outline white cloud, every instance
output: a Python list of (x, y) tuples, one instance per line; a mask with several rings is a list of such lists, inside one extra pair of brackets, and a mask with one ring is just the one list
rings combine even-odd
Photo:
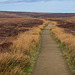
[(42, 1), (46, 1), (44, 2), (49, 1), (75, 1), (73, 0), (0, 0), (0, 4), (1, 3), (9, 2), (7, 3), (16, 2), (33, 2)]
[(5, 2), (10, 0), (0, 0), (0, 2)]

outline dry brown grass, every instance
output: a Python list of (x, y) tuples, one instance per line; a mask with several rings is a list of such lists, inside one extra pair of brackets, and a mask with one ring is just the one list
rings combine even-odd
[[(4, 52), (8, 50), (5, 49), (5, 47), (4, 47), (5, 45), (11, 45), (11, 43), (9, 44), (9, 42), (11, 42), (16, 39), (15, 38), (17, 35), (19, 35), (19, 34), (30, 30), (31, 28), (38, 27), (38, 26), (43, 24), (43, 20), (37, 19), (36, 18), (33, 19), (33, 18), (2, 18), (0, 19), (0, 52)], [(6, 46), (6, 48), (8, 47)], [(13, 44), (13, 43), (12, 44)]]
[[(55, 20), (59, 20), (59, 22), (53, 22), (55, 24), (52, 26), (52, 32), (55, 34), (56, 38), (58, 38), (59, 40), (61, 40), (62, 43), (65, 43), (69, 48), (73, 50), (73, 52), (75, 52), (75, 35), (72, 34), (72, 32), (70, 33), (70, 31), (74, 31), (74, 27), (75, 27), (75, 25), (74, 25), (74, 18), (60, 18)], [(70, 28), (69, 25), (67, 25), (68, 22), (70, 22)], [(65, 23), (64, 21), (66, 21)], [(67, 31), (68, 29), (69, 31)], [(63, 21), (63, 22), (62, 21)], [(73, 24), (72, 23), (73, 23)], [(73, 30), (72, 29), (73, 29)], [(67, 32), (66, 31), (67, 31)]]
[(30, 59), (32, 54), (36, 48), (37, 44), (38, 45), (40, 38), (41, 28), (42, 30), (45, 25), (45, 24), (49, 23), (44, 21), (43, 25), (39, 25), (36, 27), (34, 27), (30, 28), (30, 30), (19, 34), (16, 39), (16, 40), (13, 41), (13, 44), (9, 49), (10, 52), (2, 53), (0, 55), (0, 75), (22, 75), (23, 72), (24, 74), (25, 75), (26, 75), (26, 70), (24, 69), (31, 65), (31, 59)]
[(52, 26), (51, 30), (54, 34), (57, 39), (61, 41), (61, 43), (65, 44), (65, 45), (67, 49), (64, 49), (64, 53), (63, 53), (66, 58), (70, 68), (73, 73), (75, 74), (75, 36), (71, 33), (66, 33), (64, 28), (58, 27), (56, 22), (55, 21), (53, 26)]
[(56, 38), (60, 39), (62, 43), (65, 43), (69, 48), (73, 50), (74, 53), (75, 51), (75, 36), (73, 36), (73, 35), (69, 33), (65, 33), (64, 29), (62, 28), (60, 28), (54, 25), (52, 28), (52, 32), (55, 34)]

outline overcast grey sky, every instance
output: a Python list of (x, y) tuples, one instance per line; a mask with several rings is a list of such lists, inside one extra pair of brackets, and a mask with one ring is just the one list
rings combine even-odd
[(19, 11), (32, 12), (47, 12), (50, 13), (48, 12), (55, 13), (75, 13), (75, 1), (73, 0), (0, 0), (0, 10), (7, 11)]

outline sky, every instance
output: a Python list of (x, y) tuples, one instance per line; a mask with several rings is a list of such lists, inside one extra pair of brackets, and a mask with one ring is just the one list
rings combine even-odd
[(50, 13), (75, 13), (75, 0), (0, 0), (0, 11), (16, 11), (29, 12), (37, 12)]

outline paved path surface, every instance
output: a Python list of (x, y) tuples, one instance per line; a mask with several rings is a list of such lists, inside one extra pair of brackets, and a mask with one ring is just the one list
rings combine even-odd
[(34, 70), (32, 74), (33, 75), (72, 75), (66, 63), (65, 62), (64, 57), (63, 59), (62, 53), (58, 45), (52, 38), (50, 34), (50, 28), (52, 24), (50, 23), (44, 30), (42, 34), (42, 45), (39, 56), (37, 60), (37, 62), (34, 68)]

